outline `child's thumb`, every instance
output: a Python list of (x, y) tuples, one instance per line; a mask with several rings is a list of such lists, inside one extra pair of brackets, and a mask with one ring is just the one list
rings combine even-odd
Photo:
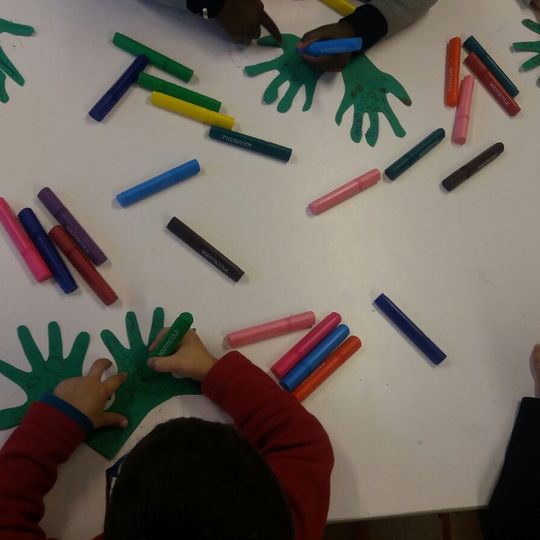
[(124, 428), (128, 426), (128, 421), (125, 416), (118, 413), (107, 412), (103, 414), (102, 423), (102, 427), (115, 427)]

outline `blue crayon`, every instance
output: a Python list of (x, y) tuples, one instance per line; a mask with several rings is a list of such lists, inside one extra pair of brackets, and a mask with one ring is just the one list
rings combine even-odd
[(19, 212), (18, 217), (23, 227), (51, 271), (54, 277), (64, 292), (68, 294), (74, 291), (78, 288), (76, 283), (72, 275), (64, 263), (55, 247), (50, 240), (47, 234), (32, 209), (26, 208)]
[(310, 43), (307, 47), (301, 49), (301, 52), (313, 56), (332, 55), (358, 51), (362, 50), (363, 42), (362, 38), (356, 37), (358, 38), (350, 38), (318, 41)]
[(308, 376), (346, 339), (350, 332), (348, 326), (341, 324), (326, 337), (291, 370), (280, 382), (281, 386), (288, 391), (292, 391)]
[(410, 339), (431, 362), (438, 365), (448, 356), (432, 341), (385, 295), (382, 294), (375, 299), (374, 303), (398, 328), (401, 331)]
[(118, 194), (116, 197), (117, 202), (124, 207), (128, 206), (165, 189), (200, 172), (200, 166), (197, 160), (191, 160), (179, 166), (141, 183)]
[(89, 112), (89, 116), (100, 123), (110, 111), (127, 91), (137, 80), (140, 73), (147, 67), (149, 62), (147, 56), (141, 55), (136, 57), (132, 64), (128, 68), (121, 76), (96, 104)]

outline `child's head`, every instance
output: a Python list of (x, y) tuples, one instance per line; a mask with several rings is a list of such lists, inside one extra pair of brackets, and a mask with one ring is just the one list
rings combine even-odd
[(125, 460), (112, 493), (105, 521), (104, 540), (292, 540), (294, 536), (290, 512), (284, 495), (273, 473), (259, 454), (232, 426), (190, 418), (171, 420), (158, 426), (137, 444)]

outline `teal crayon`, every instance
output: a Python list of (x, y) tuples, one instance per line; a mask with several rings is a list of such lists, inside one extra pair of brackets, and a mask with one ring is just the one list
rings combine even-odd
[(445, 130), (442, 128), (438, 128), (430, 134), (386, 169), (385, 174), (392, 182), (418, 161), (442, 141), (445, 137)]

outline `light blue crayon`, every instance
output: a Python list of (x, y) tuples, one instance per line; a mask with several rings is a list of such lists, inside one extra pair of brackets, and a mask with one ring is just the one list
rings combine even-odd
[(360, 51), (362, 48), (363, 42), (362, 38), (344, 38), (346, 39), (323, 40), (310, 43), (308, 46), (301, 50), (301, 52), (312, 56), (332, 55), (337, 54)]
[(326, 337), (291, 370), (280, 382), (281, 386), (288, 391), (292, 391), (308, 376), (346, 339), (350, 332), (348, 326), (341, 324)]
[(125, 207), (130, 205), (172, 186), (181, 181), (195, 175), (200, 172), (200, 166), (197, 160), (191, 160), (183, 164), (157, 176), (124, 191), (117, 195), (116, 199), (121, 206)]

